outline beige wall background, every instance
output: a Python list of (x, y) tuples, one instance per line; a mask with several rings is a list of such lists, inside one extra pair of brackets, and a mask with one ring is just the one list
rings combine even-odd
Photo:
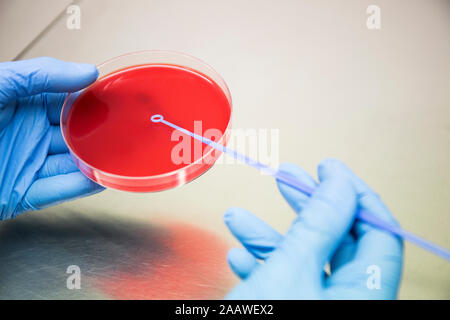
[[(342, 159), (380, 193), (403, 227), (449, 248), (450, 238), (450, 0), (395, 0), (243, 1), (105, 0), (75, 1), (81, 7), (81, 30), (68, 30), (65, 10), (70, 1), (42, 0), (0, 0), (0, 60), (23, 59), (45, 55), (67, 60), (96, 63), (127, 52), (144, 49), (165, 49), (185, 52), (200, 58), (214, 67), (229, 85), (234, 103), (233, 126), (237, 128), (280, 128), (280, 161), (297, 163), (315, 176), (317, 163), (326, 156)], [(250, 210), (281, 231), (286, 230), (294, 216), (279, 194), (273, 181), (241, 165), (218, 165), (195, 181), (175, 190), (151, 194), (135, 194), (108, 190), (100, 194), (38, 212), (25, 214), (14, 221), (0, 224), (0, 234), (17, 223), (25, 224), (29, 221), (63, 221), (68, 226), (81, 215), (103, 219), (124, 219), (145, 225), (168, 221), (186, 222), (214, 233), (230, 246), (237, 245), (222, 223), (222, 214), (229, 206), (240, 206)], [(405, 299), (450, 299), (450, 263), (406, 243), (404, 273), (399, 297)], [(31, 297), (41, 288), (39, 277), (25, 267), (24, 254), (57, 256), (61, 253), (40, 247), (31, 239), (15, 249), (0, 243), (11, 280), (1, 282), (0, 296), (9, 288), (26, 288)], [(381, 30), (373, 31), (366, 28), (366, 9), (371, 3), (381, 7)], [(18, 264), (27, 276), (28, 284), (12, 271)], [(235, 280), (227, 275), (231, 280), (222, 286), (225, 293)], [(40, 292), (41, 298), (56, 297)], [(78, 239), (70, 243), (75, 246), (84, 240)], [(105, 297), (86, 293), (83, 297)]]

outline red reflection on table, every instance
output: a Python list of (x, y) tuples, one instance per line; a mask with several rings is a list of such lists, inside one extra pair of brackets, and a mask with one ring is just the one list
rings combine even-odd
[(159, 249), (155, 250), (143, 251), (139, 257), (133, 257), (132, 261), (140, 261), (135, 267), (130, 266), (98, 278), (93, 281), (95, 287), (114, 299), (220, 299), (231, 289), (234, 279), (226, 261), (228, 246), (215, 234), (197, 227), (185, 224), (167, 225), (166, 232), (161, 232), (158, 241)]

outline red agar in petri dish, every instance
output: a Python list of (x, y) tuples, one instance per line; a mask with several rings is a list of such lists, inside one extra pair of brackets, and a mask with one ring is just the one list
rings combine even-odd
[[(209, 76), (188, 66), (160, 63), (150, 63), (129, 66), (116, 70), (101, 77), (92, 85), (74, 97), (66, 100), (62, 115), (62, 125), (63, 135), (78, 167), (91, 179), (105, 186), (122, 190), (143, 192), (164, 190), (178, 186), (194, 179), (207, 170), (219, 156), (218, 152), (188, 136), (181, 134), (173, 135), (174, 129), (163, 125), (153, 123), (149, 118), (155, 114), (161, 114), (169, 121), (189, 130), (203, 135), (206, 130), (215, 129), (222, 134), (214, 136), (215, 141), (226, 143), (225, 131), (229, 128), (231, 112), (231, 98), (225, 84), (221, 86)], [(179, 149), (182, 141), (190, 145), (189, 149)], [(208, 153), (213, 161), (202, 161)], [(201, 132), (198, 132), (200, 122)]]

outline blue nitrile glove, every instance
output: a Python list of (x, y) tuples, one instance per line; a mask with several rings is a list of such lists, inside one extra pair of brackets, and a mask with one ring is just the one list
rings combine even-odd
[(59, 128), (59, 120), (61, 108), (66, 96), (65, 92), (73, 92), (85, 87), (96, 80), (98, 72), (94, 65), (63, 62), (52, 58), (37, 58), (23, 61), (0, 63), (0, 220), (11, 218), (25, 211), (39, 209), (100, 191), (102, 188), (88, 179), (79, 171), (70, 157)]
[[(321, 183), (311, 199), (288, 186), (278, 183), (281, 193), (298, 215), (287, 234), (283, 236), (264, 222), (242, 209), (230, 209), (224, 216), (225, 222), (234, 235), (246, 248), (232, 249), (229, 253), (228, 258), (231, 268), (243, 281), (235, 287), (226, 298), (233, 299), (392, 299), (396, 298), (401, 275), (402, 259), (402, 241), (396, 237), (356, 220), (355, 215), (359, 206), (392, 223), (396, 222), (389, 211), (375, 193), (343, 164), (336, 160), (325, 160), (319, 166), (318, 172)], [(316, 186), (314, 180), (303, 170), (293, 165), (284, 165), (279, 168), (311, 186)], [(328, 261), (330, 273), (323, 271)]]

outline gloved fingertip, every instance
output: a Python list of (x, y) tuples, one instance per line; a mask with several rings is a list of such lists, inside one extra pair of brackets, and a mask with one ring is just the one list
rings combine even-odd
[(340, 175), (345, 175), (346, 171), (346, 166), (342, 161), (332, 158), (326, 158), (319, 163), (318, 168), (318, 176), (320, 181), (322, 181), (333, 176)]
[(231, 248), (227, 255), (227, 261), (230, 267), (235, 274), (242, 279), (247, 278), (258, 264), (257, 259), (244, 248)]
[(278, 170), (284, 172), (291, 174), (291, 175), (301, 179), (305, 179), (314, 181), (314, 180), (306, 170), (295, 164), (291, 163), (283, 163), (279, 166)]
[[(299, 191), (285, 184), (281, 181), (277, 179), (277, 184), (278, 188), (283, 196), (291, 207), (296, 213), (299, 213), (307, 202), (308, 197)], [(294, 164), (288, 163), (284, 163), (279, 166), (279, 171), (288, 175), (295, 178), (300, 181), (304, 184), (313, 188), (317, 187), (317, 184), (313, 177), (305, 170), (298, 166)]]
[(230, 223), (234, 218), (237, 212), (242, 211), (243, 209), (236, 207), (231, 207), (233, 208), (228, 208), (224, 214), (223, 219), (225, 223), (225, 224), (229, 225)]
[(94, 82), (99, 77), (99, 72), (96, 66), (92, 64), (85, 63), (65, 62), (61, 61), (60, 63), (54, 65), (52, 71), (48, 73), (50, 73), (49, 92), (74, 92), (84, 88)]
[(223, 216), (223, 220), (225, 224), (228, 224), (230, 220), (231, 219), (233, 214), (232, 210), (228, 209), (227, 210), (224, 214)]
[[(317, 185), (316, 181), (314, 179), (307, 171), (300, 167), (294, 164), (288, 163), (284, 163), (280, 165), (278, 170), (281, 172), (287, 173), (289, 175), (301, 181), (309, 186), (314, 187), (318, 186)], [(280, 182), (278, 181), (277, 181), (279, 185), (280, 187)]]
[(233, 232), (244, 229), (254, 226), (254, 224), (259, 222), (259, 220), (250, 212), (242, 208), (237, 207), (228, 209), (224, 215), (224, 221), (230, 230)]
[(91, 77), (96, 79), (98, 77), (99, 73), (99, 72), (96, 66), (92, 64), (84, 63), (77, 63), (77, 68), (81, 74), (82, 73), (92, 76)]
[(236, 259), (236, 257), (240, 257), (242, 254), (242, 252), (243, 248), (232, 248), (228, 251), (227, 256), (227, 261), (233, 263)]

